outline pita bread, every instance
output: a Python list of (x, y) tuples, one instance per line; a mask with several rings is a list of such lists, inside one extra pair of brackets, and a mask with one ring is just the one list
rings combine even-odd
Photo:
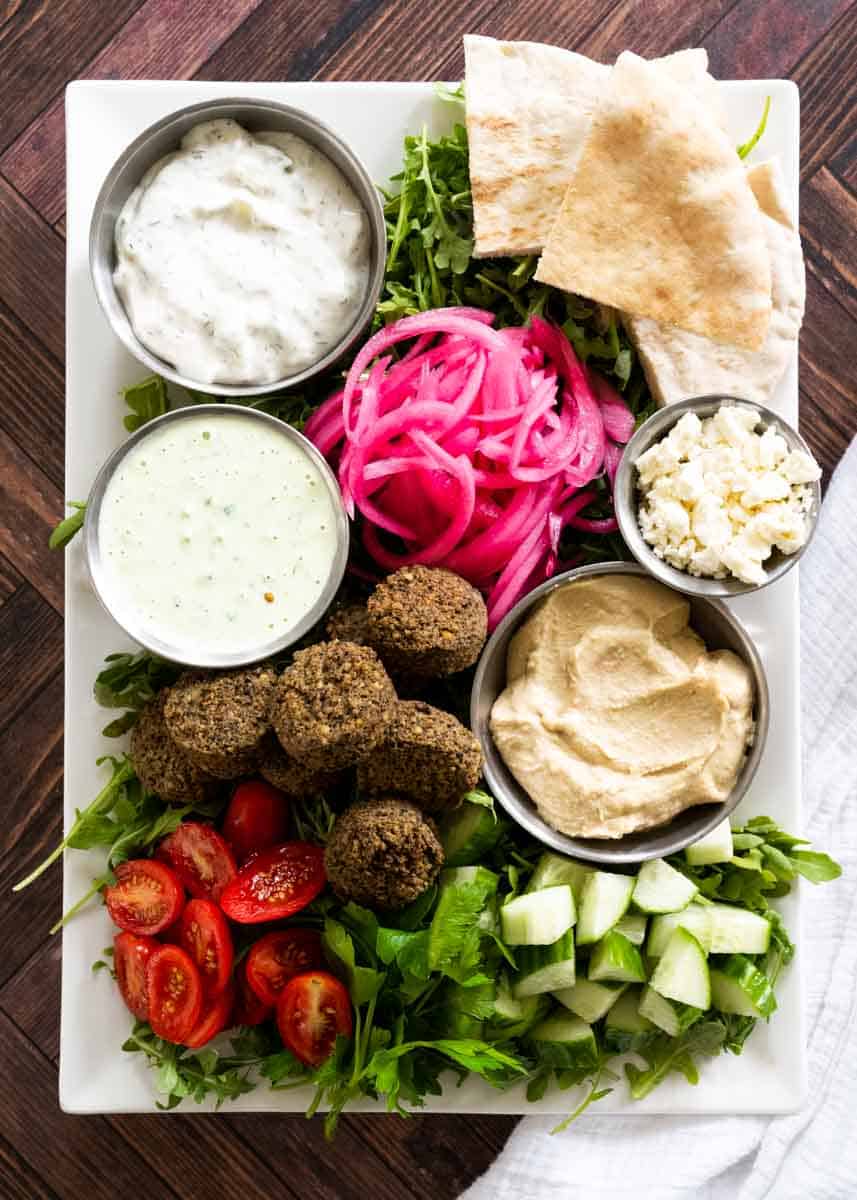
[(783, 176), (776, 159), (750, 166), (746, 176), (761, 209), (772, 274), (772, 313), (768, 333), (761, 350), (753, 351), (726, 346), (647, 318), (625, 317), (624, 322), (639, 354), (651, 391), (659, 404), (666, 405), (688, 397), (714, 393), (736, 396), (774, 408), (774, 392), (792, 358), (804, 314), (805, 278), (800, 239), (789, 214)]
[[(540, 251), (555, 219), (596, 108), (608, 84), (611, 68), (555, 46), (526, 42), (509, 42), (469, 35), (464, 37), (466, 106), (471, 184), (474, 207), (475, 253), (477, 257), (534, 253)], [(721, 112), (715, 82), (707, 72), (707, 51), (693, 48), (655, 61), (679, 83), (694, 90), (716, 112)]]
[(646, 316), (728, 343), (758, 350), (765, 340), (771, 313), (771, 272), (760, 211), (735, 148), (698, 100), (651, 64), (626, 51), (617, 60), (541, 258), (535, 278), (638, 316)]

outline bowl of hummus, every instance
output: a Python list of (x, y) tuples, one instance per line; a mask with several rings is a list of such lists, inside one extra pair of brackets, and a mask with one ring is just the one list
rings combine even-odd
[(682, 594), (660, 583), (638, 564), (615, 562), (579, 568), (552, 579), (526, 596), (498, 626), (485, 648), (476, 673), (471, 702), (471, 725), (483, 748), (485, 777), (503, 808), (531, 834), (559, 852), (600, 864), (633, 863), (677, 852), (706, 834), (735, 808), (749, 786), (762, 755), (768, 728), (768, 689), (759, 653), (739, 622), (720, 601)]

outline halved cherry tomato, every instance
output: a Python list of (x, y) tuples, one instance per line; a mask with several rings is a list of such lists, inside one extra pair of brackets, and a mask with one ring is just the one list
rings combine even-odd
[(156, 1036), (181, 1045), (195, 1028), (202, 1012), (203, 992), (200, 975), (196, 965), (185, 950), (177, 946), (167, 945), (160, 948), (150, 959), (147, 968), (147, 984), (149, 1004), (149, 1023)]
[(337, 1036), (352, 1037), (353, 1019), (350, 999), (346, 988), (337, 978), (325, 971), (312, 971), (293, 977), (285, 986), (280, 994), (276, 1012), (278, 1029), (285, 1046), (305, 1065), (317, 1067), (329, 1057), (333, 1050)]
[(114, 955), (113, 962), (116, 980), (122, 999), (134, 1016), (143, 1021), (148, 1020), (149, 1010), (146, 974), (148, 962), (153, 955), (160, 950), (160, 943), (152, 937), (135, 935), (127, 932), (121, 932), (114, 936)]
[(174, 832), (161, 841), (156, 852), (157, 857), (170, 865), (192, 897), (210, 899), (218, 903), (224, 887), (236, 876), (237, 868), (231, 850), (222, 836), (210, 825), (198, 822), (183, 822)]
[(106, 905), (112, 921), (123, 931), (139, 935), (153, 935), (168, 927), (178, 918), (184, 903), (184, 894), (180, 881), (173, 870), (161, 863), (148, 858), (125, 861), (115, 868), (116, 883), (107, 887), (104, 893)]
[(246, 958), (237, 967), (235, 973), (235, 1001), (233, 1013), (233, 1025), (238, 1026), (257, 1026), (273, 1015), (273, 1008), (263, 1003), (250, 986), (246, 974)]
[(220, 904), (225, 914), (234, 921), (247, 924), (280, 919), (291, 915), (305, 907), (320, 893), (326, 880), (322, 847), (309, 843), (293, 841), (257, 854), (226, 887), (220, 896)]
[(265, 781), (253, 780), (238, 784), (233, 793), (223, 823), (222, 831), (239, 862), (244, 862), (250, 854), (282, 843), (288, 835), (289, 805), (284, 793)]
[(189, 1035), (184, 1038), (184, 1045), (190, 1048), (198, 1048), (205, 1045), (230, 1024), (234, 1001), (234, 989), (230, 986), (204, 1004), (200, 1018)]
[(187, 951), (198, 967), (206, 996), (212, 998), (225, 989), (230, 979), (234, 955), (231, 933), (223, 913), (213, 901), (201, 899), (192, 899), (185, 905), (180, 924), (180, 945)]
[(320, 932), (309, 928), (291, 928), (268, 933), (254, 944), (249, 953), (246, 968), (248, 983), (262, 1001), (271, 1006), (276, 1004), (280, 993), (288, 980), (294, 976), (324, 964)]

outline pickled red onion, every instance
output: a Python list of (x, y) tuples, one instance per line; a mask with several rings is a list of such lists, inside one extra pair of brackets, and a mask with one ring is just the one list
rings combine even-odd
[[(567, 526), (598, 534), (616, 529), (615, 518), (587, 518), (582, 511), (600, 496), (590, 484), (602, 475), (611, 487), (622, 448), (633, 430), (635, 418), (615, 388), (580, 362), (561, 329), (536, 316), (526, 328), (494, 330), (490, 311), (449, 307), (401, 319), (372, 336), (355, 358), (343, 390), (326, 400), (308, 420), (304, 433), (336, 467), (347, 510), (363, 517), (363, 542), (371, 557), (387, 571), (411, 563), (445, 566), (471, 581), (485, 592), (491, 629), (534, 583), (550, 575), (558, 565), (560, 536)], [(403, 548), (392, 549), (381, 534), (398, 536)], [(411, 343), (396, 362), (395, 347)]]

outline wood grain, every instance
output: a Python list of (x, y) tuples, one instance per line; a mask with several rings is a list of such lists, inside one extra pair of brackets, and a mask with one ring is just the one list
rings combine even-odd
[(0, 417), (0, 773), (4, 786), (4, 820), (0, 833), (0, 878), (7, 900), (0, 910), (0, 1032), (9, 1087), (0, 1092), (0, 1198), (11, 1200), (98, 1200), (127, 1195), (163, 1200), (301, 1197), (326, 1200), (450, 1200), (489, 1165), (515, 1124), (515, 1118), (346, 1115), (334, 1146), (325, 1145), (319, 1121), (224, 1112), (216, 1118), (189, 1115), (74, 1119), (59, 1113), (56, 1100), (61, 942), (46, 935), (60, 911), (60, 877), (55, 869), (15, 898), (8, 887), (43, 858), (60, 837), (62, 753), (62, 557), (46, 550), (47, 533), (63, 513), (64, 196), (63, 87), (77, 75), (99, 78), (191, 77), (220, 80), (460, 78), (463, 68), (461, 33), (549, 41), (609, 62), (626, 47), (651, 57), (700, 42), (708, 48), (715, 73), (739, 77), (792, 76), (800, 86), (802, 109), (802, 229), (807, 253), (808, 303), (801, 348), (801, 427), (828, 477), (857, 428), (857, 242), (857, 2), (846, 0), (589, 0), (551, 4), (538, 0), (447, 0), (443, 5), (399, 0), (82, 0), (6, 0), (0, 6), (0, 376), (4, 383)]
[[(200, 67), (259, 4), (261, 0), (233, 0), (229, 3), (210, 5), (205, 20), (200, 20), (200, 12), (183, 0), (147, 0), (80, 73), (91, 79), (164, 79), (190, 76)], [(65, 202), (64, 102), (61, 94), (36, 117), (0, 159), (0, 170), (44, 217), (52, 225), (63, 215)]]

